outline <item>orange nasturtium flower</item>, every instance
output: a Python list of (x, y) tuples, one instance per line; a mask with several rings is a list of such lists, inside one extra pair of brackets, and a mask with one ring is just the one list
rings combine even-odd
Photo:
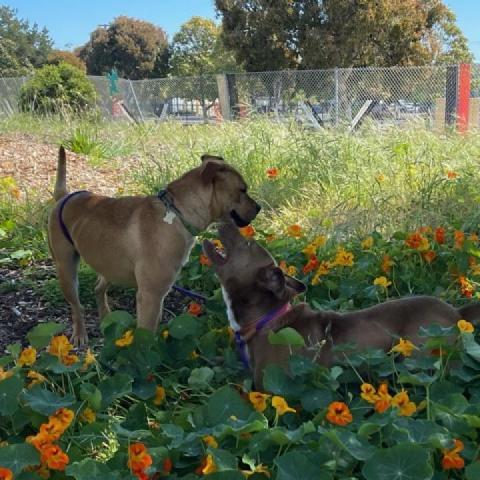
[(279, 173), (279, 172), (278, 168), (274, 167), (273, 167), (266, 169), (266, 174), (269, 179), (275, 179), (278, 177)]
[(115, 341), (116, 346), (123, 347), (128, 346), (133, 343), (134, 338), (134, 334), (132, 329), (129, 329), (124, 333), (122, 337), (121, 337)]
[(202, 441), (208, 446), (212, 448), (218, 448), (218, 443), (215, 438), (211, 435), (206, 435), (202, 437)]
[(253, 470), (241, 470), (241, 473), (247, 478), (256, 473), (260, 473), (264, 475), (268, 478), (272, 477), (270, 472), (266, 466), (262, 464), (258, 464)]
[(422, 252), (422, 256), (424, 259), (428, 264), (432, 263), (435, 259), (437, 255), (436, 254), (433, 250), (429, 250), (425, 252)]
[(363, 383), (360, 388), (361, 388), (361, 398), (365, 400), (369, 403), (374, 404), (380, 399), (379, 395), (377, 395), (376, 391), (373, 385), (367, 383)]
[(462, 231), (458, 230), (455, 230), (454, 235), (454, 248), (458, 249), (462, 249), (465, 239), (465, 235)]
[(242, 236), (246, 238), (253, 238), (256, 232), (255, 231), (254, 227), (252, 225), (248, 225), (245, 227), (239, 228), (239, 230)]
[(13, 480), (13, 473), (10, 469), (2, 467), (0, 467), (0, 480)]
[(272, 406), (275, 408), (277, 416), (281, 416), (289, 412), (293, 413), (297, 413), (295, 409), (290, 407), (284, 398), (280, 396), (273, 396), (272, 399)]
[(336, 401), (331, 403), (328, 407), (326, 418), (330, 423), (341, 426), (344, 426), (352, 422), (353, 418), (351, 413), (348, 407), (344, 402), (340, 402)]
[(319, 266), (319, 262), (316, 256), (315, 255), (311, 255), (309, 258), (308, 262), (304, 265), (303, 270), (302, 268), (304, 274), (306, 274), (314, 270)]
[(428, 239), (419, 232), (415, 232), (411, 234), (410, 234), (405, 241), (406, 245), (411, 248), (417, 250), (421, 251), (425, 251), (429, 249), (429, 243)]
[(80, 415), (80, 420), (81, 420), (86, 423), (91, 423), (95, 422), (96, 418), (96, 413), (90, 407), (86, 407)]
[(458, 173), (454, 171), (450, 170), (446, 172), (446, 175), (449, 180), (452, 180), (458, 177)]
[(54, 414), (49, 417), (49, 420), (56, 419), (63, 425), (65, 430), (69, 427), (73, 420), (75, 415), (73, 411), (67, 408), (59, 408)]
[(287, 229), (287, 235), (294, 238), (300, 238), (302, 235), (302, 228), (300, 225), (296, 224), (292, 225), (290, 225)]
[(18, 359), (18, 365), (22, 367), (25, 366), (31, 366), (35, 363), (37, 351), (34, 347), (29, 346), (22, 351)]
[(153, 402), (157, 406), (162, 404), (165, 400), (166, 398), (166, 394), (165, 390), (163, 386), (157, 385), (156, 387), (155, 396)]
[(173, 467), (173, 463), (171, 459), (168, 457), (164, 459), (162, 468), (162, 472), (165, 474), (169, 474), (171, 471)]
[(474, 291), (475, 293), (475, 288), (471, 282), (464, 276), (459, 276), (458, 281), (460, 285), (460, 290), (461, 294), (468, 298), (472, 298)]
[(389, 255), (384, 255), (382, 259), (381, 269), (384, 273), (388, 274), (390, 272), (391, 268), (394, 264), (394, 263)]
[(455, 445), (453, 449), (450, 450), (446, 449), (443, 451), (442, 466), (443, 470), (456, 469), (462, 469), (465, 463), (463, 458), (458, 453), (464, 449), (463, 442), (455, 438), (454, 443)]
[(320, 283), (320, 279), (321, 277), (326, 275), (329, 273), (331, 264), (327, 261), (323, 261), (319, 264), (318, 268), (311, 281), (312, 285), (316, 285)]
[(263, 412), (267, 407), (267, 399), (270, 398), (270, 395), (259, 392), (253, 391), (249, 393), (249, 399), (253, 406), (255, 410), (259, 412)]
[(138, 478), (146, 478), (144, 470), (151, 466), (153, 462), (152, 458), (149, 454), (144, 444), (140, 442), (129, 445), (129, 457), (127, 465)]
[(12, 376), (13, 374), (13, 372), (11, 371), (4, 371), (4, 370), (1, 366), (0, 368), (0, 381), (4, 380)]
[(442, 227), (437, 227), (435, 230), (435, 241), (439, 244), (444, 244), (445, 242), (445, 236), (446, 230)]
[(474, 328), (473, 324), (463, 319), (461, 319), (457, 322), (457, 326), (460, 331), (466, 333), (472, 333), (474, 332)]
[(393, 347), (390, 351), (391, 352), (395, 352), (400, 353), (406, 357), (411, 356), (412, 353), (414, 349), (416, 349), (415, 345), (410, 341), (402, 338), (400, 338), (398, 344)]
[(41, 374), (35, 371), (31, 370), (27, 373), (27, 378), (31, 379), (31, 381), (28, 385), (28, 389), (37, 384), (40, 384), (46, 381), (46, 378)]
[(96, 359), (94, 354), (93, 353), (90, 348), (88, 348), (84, 356), (83, 363), (83, 368), (87, 368), (91, 365), (96, 363)]
[(361, 245), (362, 249), (367, 250), (371, 249), (374, 243), (374, 240), (372, 236), (370, 236), (361, 241)]
[(188, 307), (188, 312), (190, 315), (197, 316), (202, 312), (202, 306), (199, 304), (195, 302), (191, 302)]
[(391, 403), (392, 406), (398, 408), (398, 414), (402, 416), (410, 416), (416, 412), (417, 408), (414, 402), (410, 401), (408, 394), (405, 390), (403, 390), (397, 394), (392, 398)]
[(307, 257), (309, 257), (313, 255), (316, 255), (318, 247), (313, 243), (310, 243), (304, 247), (302, 251)]
[(69, 462), (69, 457), (58, 445), (48, 444), (42, 448), (41, 453), (41, 462), (46, 465), (49, 469), (61, 471), (65, 470), (65, 469)]
[(211, 266), (212, 262), (211, 261), (205, 254), (201, 253), (199, 259), (200, 264), (204, 266)]
[(335, 265), (352, 267), (354, 263), (354, 257), (353, 253), (347, 251), (342, 247), (340, 247), (337, 251), (336, 256), (333, 263)]
[(63, 357), (68, 356), (73, 348), (73, 346), (65, 335), (60, 335), (58, 336), (54, 336), (51, 340), (48, 349), (50, 355), (56, 356), (60, 359), (65, 358)]
[(207, 475), (211, 473), (217, 472), (217, 468), (214, 462), (212, 455), (208, 454), (207, 456), (202, 459), (201, 464), (195, 471), (196, 474), (201, 475)]

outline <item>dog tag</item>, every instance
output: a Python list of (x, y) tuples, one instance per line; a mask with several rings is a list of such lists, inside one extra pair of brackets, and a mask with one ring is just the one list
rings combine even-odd
[(163, 219), (164, 222), (170, 224), (172, 224), (174, 219), (175, 219), (176, 215), (172, 210), (168, 210), (165, 215)]

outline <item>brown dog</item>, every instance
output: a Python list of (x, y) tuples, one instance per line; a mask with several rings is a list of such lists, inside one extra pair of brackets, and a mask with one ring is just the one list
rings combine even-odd
[(155, 330), (161, 317), (163, 300), (188, 256), (194, 242), (194, 235), (215, 221), (231, 217), (238, 226), (247, 226), (259, 211), (261, 207), (247, 194), (247, 186), (240, 174), (220, 157), (204, 155), (200, 166), (189, 171), (171, 183), (157, 196), (112, 198), (85, 192), (75, 192), (67, 196), (66, 181), (66, 151), (61, 147), (59, 152), (58, 167), (54, 196), (58, 202), (50, 215), (48, 229), (50, 250), (56, 265), (58, 278), (65, 297), (71, 307), (73, 320), (73, 332), (72, 339), (76, 345), (84, 344), (88, 339), (78, 292), (77, 269), (80, 256), (99, 274), (95, 290), (100, 319), (109, 311), (106, 294), (108, 283), (116, 283), (137, 288), (137, 320), (140, 327)]
[(359, 349), (376, 348), (388, 351), (400, 336), (418, 344), (419, 340), (418, 333), (420, 327), (436, 323), (443, 326), (450, 326), (460, 319), (473, 320), (480, 318), (480, 304), (473, 304), (457, 309), (436, 298), (425, 296), (409, 297), (390, 301), (358, 311), (343, 313), (328, 311), (313, 311), (305, 302), (290, 306), (291, 300), (306, 289), (304, 283), (284, 274), (267, 251), (254, 241), (243, 238), (232, 223), (219, 227), (220, 239), (225, 247), (224, 254), (217, 252), (213, 244), (205, 239), (203, 246), (204, 252), (212, 262), (221, 284), (230, 324), (235, 331), (241, 347), (247, 352), (257, 388), (261, 388), (264, 367), (271, 362), (287, 366), (289, 352), (288, 348), (271, 345), (268, 340), (268, 333), (290, 325), (304, 337), (307, 347), (302, 353), (311, 356), (314, 345), (323, 345), (315, 360), (328, 366), (334, 359), (332, 345), (354, 342)]

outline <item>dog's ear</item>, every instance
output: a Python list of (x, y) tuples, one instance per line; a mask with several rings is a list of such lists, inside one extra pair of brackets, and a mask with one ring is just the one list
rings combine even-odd
[(281, 297), (285, 289), (285, 277), (283, 272), (280, 268), (275, 266), (276, 267), (265, 267), (260, 270), (257, 277), (257, 282), (259, 286), (274, 293), (277, 297)]
[(206, 185), (212, 182), (217, 173), (221, 172), (226, 170), (225, 164), (223, 162), (213, 161), (211, 159), (203, 162), (203, 168), (201, 172), (201, 178), (204, 184)]
[(304, 283), (289, 275), (285, 275), (285, 279), (287, 287), (291, 288), (297, 295), (305, 292), (307, 288), (305, 284)]
[(213, 155), (209, 154), (203, 154), (201, 157), (202, 163), (209, 160), (222, 161), (224, 161), (223, 157)]
[(202, 244), (204, 254), (205, 254), (210, 261), (216, 265), (224, 265), (226, 262), (226, 257), (224, 257), (218, 253), (214, 244), (205, 238)]

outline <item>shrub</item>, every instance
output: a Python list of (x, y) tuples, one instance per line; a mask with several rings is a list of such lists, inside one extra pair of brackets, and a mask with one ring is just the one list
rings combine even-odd
[(38, 113), (59, 113), (84, 111), (94, 106), (95, 100), (95, 90), (82, 71), (72, 65), (65, 63), (61, 63), (57, 65), (47, 65), (36, 71), (34, 75), (21, 89), (19, 101), (19, 106), (22, 111), (32, 111)]

